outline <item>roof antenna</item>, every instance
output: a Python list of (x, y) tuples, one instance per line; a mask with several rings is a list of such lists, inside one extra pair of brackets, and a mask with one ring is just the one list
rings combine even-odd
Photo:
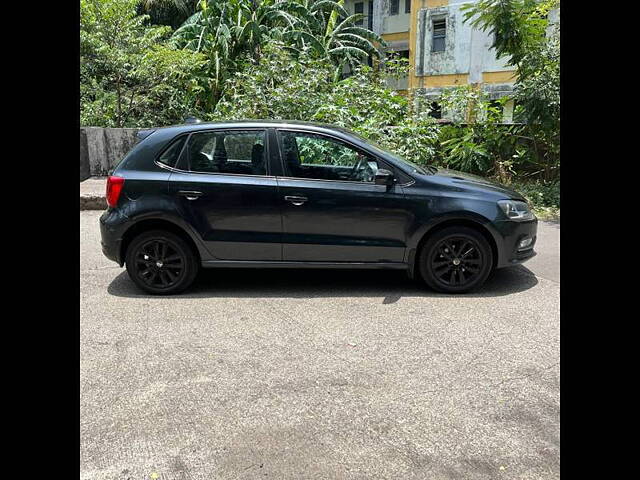
[(184, 119), (184, 123), (187, 124), (195, 124), (202, 123), (202, 120), (197, 118), (193, 116), (188, 116)]

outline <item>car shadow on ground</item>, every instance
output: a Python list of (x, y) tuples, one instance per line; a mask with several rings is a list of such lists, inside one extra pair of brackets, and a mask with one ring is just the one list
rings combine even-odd
[[(403, 297), (445, 297), (450, 295), (438, 293), (430, 289), (420, 281), (409, 279), (405, 272), (387, 270), (333, 270), (299, 269), (203, 269), (194, 283), (188, 290), (178, 295), (161, 297), (147, 294), (139, 289), (129, 278), (125, 270), (115, 277), (108, 287), (108, 293), (115, 296), (123, 297), (168, 298), (172, 297), (191, 298), (214, 298), (218, 297), (239, 298), (313, 298), (336, 297), (383, 297), (383, 304), (393, 304)], [(528, 269), (521, 265), (495, 271), (478, 291), (466, 294), (465, 297), (489, 297), (502, 296), (527, 290), (538, 284), (538, 278)]]

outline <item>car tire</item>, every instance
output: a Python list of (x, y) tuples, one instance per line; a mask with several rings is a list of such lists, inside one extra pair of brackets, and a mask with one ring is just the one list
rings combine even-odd
[(476, 230), (466, 227), (447, 227), (435, 233), (428, 238), (421, 249), (418, 260), (420, 274), (427, 285), (438, 292), (449, 293), (463, 293), (472, 291), (480, 287), (486, 280), (492, 270), (493, 262), (493, 255), (491, 247), (485, 237)]
[(132, 281), (140, 288), (146, 292), (156, 295), (166, 295), (175, 294), (183, 291), (191, 285), (195, 279), (200, 268), (196, 254), (188, 243), (176, 234), (162, 230), (154, 230), (142, 233), (134, 238), (128, 246), (125, 259), (127, 271)]

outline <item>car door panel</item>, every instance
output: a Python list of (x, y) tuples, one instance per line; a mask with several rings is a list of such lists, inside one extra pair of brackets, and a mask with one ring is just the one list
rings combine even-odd
[[(284, 129), (278, 129), (278, 150), (280, 154), (284, 175), (278, 177), (278, 189), (281, 203), (283, 230), (283, 261), (355, 262), (403, 262), (405, 254), (407, 225), (411, 223), (411, 215), (406, 208), (406, 202), (401, 185), (377, 185), (372, 181), (365, 181), (357, 167), (388, 166), (372, 155), (340, 139), (316, 133)], [(345, 178), (358, 178), (358, 180), (345, 180)]]
[[(277, 195), (277, 184), (275, 178), (269, 177), (173, 172), (169, 180), (169, 195), (175, 195), (186, 219), (198, 233), (212, 256), (222, 260), (281, 260), (281, 217)], [(192, 196), (192, 192), (200, 192), (197, 197)]]
[[(283, 260), (288, 261), (369, 262), (402, 262), (404, 257), (406, 225), (409, 221), (408, 214), (402, 207), (404, 197), (399, 187), (392, 187), (388, 192), (386, 186), (365, 183), (278, 178), (278, 186), (283, 215)], [(297, 205), (284, 197), (303, 197), (305, 201)]]
[[(212, 257), (221, 260), (281, 261), (281, 213), (275, 177), (268, 175), (268, 162), (261, 164), (268, 158), (269, 150), (264, 129), (220, 129), (196, 133), (189, 138), (179, 161), (179, 168), (174, 170), (169, 179), (169, 194), (174, 196), (188, 221), (198, 233)], [(261, 147), (256, 151), (257, 157), (253, 157), (255, 147)], [(253, 170), (258, 174), (247, 174)], [(254, 144), (261, 141), (264, 145)]]

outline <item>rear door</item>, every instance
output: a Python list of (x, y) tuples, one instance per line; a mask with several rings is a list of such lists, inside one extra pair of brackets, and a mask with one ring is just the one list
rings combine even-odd
[(200, 235), (211, 255), (220, 260), (256, 260), (273, 261), (281, 260), (281, 216), (275, 176), (270, 175), (266, 129), (221, 129), (195, 132), (189, 136), (176, 167), (169, 178), (169, 194), (177, 197), (182, 215)]
[(406, 201), (399, 185), (388, 186), (374, 184), (375, 171), (379, 168), (391, 168), (383, 162), (353, 145), (333, 137), (316, 133), (283, 129), (278, 131), (284, 174), (278, 177), (279, 194), (283, 215), (283, 261), (365, 262), (403, 262), (405, 253), (407, 226), (412, 215), (406, 208)]

